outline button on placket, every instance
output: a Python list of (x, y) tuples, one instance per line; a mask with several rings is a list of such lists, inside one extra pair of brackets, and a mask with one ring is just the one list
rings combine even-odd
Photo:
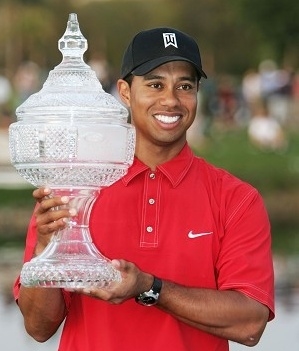
[[(146, 229), (147, 233), (153, 233), (154, 229), (152, 226), (147, 226)], [(155, 180), (156, 176), (155, 173), (150, 173), (149, 177), (151, 180)], [(155, 200), (152, 198), (151, 197), (148, 201), (149, 204), (151, 205), (155, 204)]]
[(148, 226), (146, 229), (146, 230), (148, 233), (152, 233), (153, 231), (153, 227), (152, 226)]
[(155, 200), (156, 199), (150, 198), (148, 202), (149, 202), (150, 205), (154, 205), (155, 204)]
[(158, 240), (157, 226), (158, 220), (158, 205), (157, 200), (159, 185), (158, 187), (159, 180), (155, 172), (149, 172), (147, 176), (148, 176), (146, 183), (144, 197), (144, 205), (143, 232), (141, 240), (141, 246), (146, 247), (156, 247), (158, 244), (157, 240)]

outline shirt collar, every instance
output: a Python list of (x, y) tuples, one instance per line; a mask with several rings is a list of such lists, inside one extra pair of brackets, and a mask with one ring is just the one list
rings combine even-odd
[[(169, 161), (157, 166), (157, 169), (163, 173), (167, 177), (171, 183), (173, 187), (176, 187), (182, 180), (190, 168), (194, 158), (194, 154), (188, 144), (186, 143), (183, 148), (178, 155)], [(132, 165), (129, 169), (127, 173), (122, 179), (126, 187), (129, 182), (139, 174), (149, 169), (149, 167), (142, 163), (136, 156)]]

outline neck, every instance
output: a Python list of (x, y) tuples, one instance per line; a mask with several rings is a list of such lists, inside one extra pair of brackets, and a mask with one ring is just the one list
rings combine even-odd
[(137, 158), (149, 167), (153, 171), (155, 171), (157, 166), (166, 162), (174, 158), (181, 151), (185, 144), (185, 142), (174, 145), (157, 145), (153, 144), (145, 145), (137, 141), (136, 144), (135, 154)]

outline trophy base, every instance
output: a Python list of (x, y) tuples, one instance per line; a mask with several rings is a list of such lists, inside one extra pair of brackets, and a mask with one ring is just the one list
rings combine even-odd
[(109, 261), (98, 259), (87, 262), (86, 260), (73, 258), (67, 261), (43, 260), (43, 262), (39, 262), (38, 257), (24, 264), (21, 272), (20, 279), (21, 284), (26, 287), (66, 288), (72, 288), (70, 289), (81, 288), (96, 287), (100, 288), (107, 287), (113, 282), (121, 282), (120, 272), (116, 271)]
[(92, 205), (99, 193), (99, 190), (89, 189), (53, 189), (53, 196), (69, 196), (69, 202), (68, 207), (76, 209), (76, 215), (69, 219), (66, 227), (55, 233), (47, 246), (42, 253), (23, 265), (20, 276), (20, 281), (23, 286), (28, 287), (67, 288), (71, 289), (96, 287), (100, 288), (107, 287), (113, 282), (121, 282), (121, 273), (115, 269), (108, 258), (103, 255), (93, 243), (90, 233), (88, 223)]

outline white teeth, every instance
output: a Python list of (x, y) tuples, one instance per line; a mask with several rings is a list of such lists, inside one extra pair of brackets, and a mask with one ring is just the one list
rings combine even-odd
[(154, 117), (161, 122), (169, 124), (177, 122), (179, 120), (180, 116), (174, 116), (170, 117), (172, 116), (160, 115), (155, 115)]

